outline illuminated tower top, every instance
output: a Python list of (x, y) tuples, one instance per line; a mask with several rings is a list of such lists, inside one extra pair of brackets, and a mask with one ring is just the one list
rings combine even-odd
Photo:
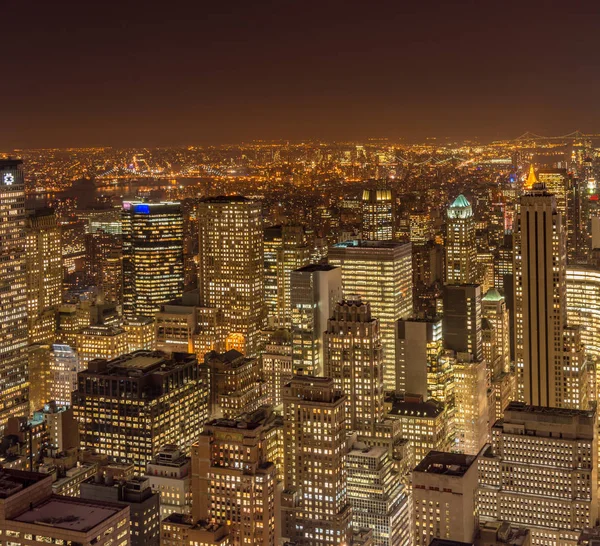
[(450, 206), (447, 211), (446, 272), (446, 278), (447, 284), (467, 284), (475, 282), (476, 272), (476, 233), (474, 216), (472, 207), (468, 200), (461, 193)]

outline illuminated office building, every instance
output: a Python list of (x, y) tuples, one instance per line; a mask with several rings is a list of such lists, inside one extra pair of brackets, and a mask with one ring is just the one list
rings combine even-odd
[(533, 545), (576, 544), (582, 529), (595, 525), (598, 513), (597, 494), (597, 423), (595, 411), (529, 406), (519, 402), (511, 402), (505, 410), (503, 420), (496, 423), (492, 429), (492, 443), (479, 458), (478, 512), (482, 521), (503, 520), (530, 529)]
[(395, 235), (395, 199), (392, 189), (364, 189), (362, 197), (362, 238), (367, 240), (376, 241), (386, 241), (393, 240)]
[(24, 208), (25, 192), (21, 160), (0, 160), (0, 278), (4, 288), (0, 292), (0, 322), (2, 326), (2, 334), (0, 338), (0, 430), (4, 428), (9, 417), (27, 415), (29, 410), (27, 365), (28, 365), (27, 347), (28, 341), (27, 305), (26, 236), (26, 221)]
[(122, 328), (111, 326), (89, 326), (76, 335), (76, 342), (75, 347), (80, 361), (81, 369), (86, 369), (89, 362), (95, 359), (104, 359), (109, 360), (120, 356), (128, 352), (128, 345), (127, 332)]
[(269, 402), (268, 397), (268, 386), (263, 377), (263, 371), (258, 358), (252, 357), (246, 357), (236, 350), (231, 350), (221, 354), (214, 351), (206, 354), (202, 368), (202, 377), (209, 389), (210, 394), (209, 405), (209, 415), (211, 419), (218, 418), (233, 419), (243, 414), (252, 412)]
[(282, 245), (283, 239), (283, 229), (281, 225), (267, 227), (264, 230), (264, 242), (263, 246), (264, 266), (264, 295), (267, 317), (276, 319), (278, 311), (278, 290), (277, 267), (277, 258), (278, 252)]
[(387, 416), (396, 420), (400, 423), (400, 437), (407, 439), (411, 442), (414, 450), (414, 459), (417, 464), (432, 450), (445, 451), (450, 449), (448, 434), (449, 434), (446, 412), (442, 403), (434, 399), (424, 401), (422, 396), (410, 396), (406, 395), (404, 400), (394, 403)]
[(353, 299), (349, 297), (334, 307), (327, 329), (324, 334), (324, 359), (325, 377), (333, 378), (335, 388), (346, 395), (346, 427), (351, 431), (355, 431), (362, 435), (375, 437), (376, 426), (383, 419), (384, 413), (383, 369), (381, 340), (378, 320), (372, 317), (369, 303), (361, 301), (360, 297)]
[(356, 445), (348, 452), (346, 465), (347, 471), (348, 497), (352, 510), (352, 527), (373, 529), (373, 546), (407, 546), (412, 544), (410, 530), (410, 497), (406, 487), (399, 479), (389, 452), (385, 447), (378, 446), (368, 447), (361, 445)]
[(267, 396), (272, 406), (279, 407), (282, 403), (282, 391), (284, 386), (291, 380), (293, 375), (292, 366), (292, 344), (291, 335), (287, 329), (277, 329), (270, 337), (261, 356), (262, 368), (268, 391)]
[(534, 173), (530, 172), (530, 188), (521, 199), (520, 211), (517, 217), (514, 238), (515, 333), (518, 398), (530, 404), (544, 406), (586, 409), (581, 405), (586, 396), (573, 391), (574, 385), (583, 383), (586, 370), (580, 354), (576, 358), (582, 363), (574, 365), (573, 361), (575, 357), (567, 347), (580, 350), (572, 339), (572, 333), (566, 331), (567, 317), (566, 284), (566, 239), (563, 219), (557, 209), (555, 197), (547, 191), (545, 185), (536, 181)]
[(3, 469), (0, 472), (0, 490), (2, 494), (0, 516), (0, 531), (3, 536), (3, 541), (12, 545), (33, 546), (42, 543), (87, 546), (128, 546), (130, 542), (130, 512), (129, 507), (116, 503), (53, 495), (52, 487), (53, 477), (42, 473)]
[(124, 202), (122, 216), (123, 242), (123, 313), (126, 319), (138, 316), (153, 317), (162, 303), (170, 301), (182, 295), (184, 279), (183, 262), (183, 218), (180, 204), (171, 202), (155, 203)]
[[(154, 318), (150, 317), (134, 317), (123, 322), (122, 328), (126, 332), (127, 348), (125, 352), (133, 352), (139, 350), (156, 350), (156, 331)], [(184, 352), (194, 352), (192, 351), (181, 351)]]
[(546, 186), (548, 192), (555, 196), (557, 209), (558, 213), (562, 216), (567, 242), (567, 249), (575, 243), (573, 225), (574, 219), (570, 213), (572, 211), (571, 207), (574, 194), (573, 176), (566, 169), (558, 168), (543, 168), (538, 170), (537, 175), (537, 180)]
[(291, 327), (293, 309), (291, 299), (291, 273), (296, 270), (309, 264), (310, 260), (310, 248), (306, 243), (304, 231), (301, 226), (285, 226), (282, 228), (283, 238), (282, 245), (277, 252), (277, 298), (278, 320), (279, 326), (287, 328)]
[(335, 304), (342, 299), (342, 273), (341, 268), (326, 264), (311, 264), (294, 271), (290, 274), (292, 317), (292, 358), (294, 371), (303, 370), (306, 374), (319, 375), (323, 374), (323, 333), (327, 327), (327, 323)]
[(478, 530), (477, 498), (478, 476), (477, 454), (467, 455), (432, 450), (423, 460), (418, 463), (412, 474), (413, 528), (413, 545), (418, 546), (429, 546), (432, 540), (439, 539), (455, 541), (472, 544)]
[(159, 352), (139, 351), (110, 360), (93, 360), (88, 365), (88, 369), (79, 373), (77, 391), (73, 392), (72, 403), (75, 417), (80, 425), (80, 448), (93, 450), (108, 456), (115, 462), (134, 464), (137, 474), (143, 474), (149, 461), (153, 459), (165, 444), (180, 444), (186, 454), (197, 439), (207, 418), (206, 403), (208, 393), (206, 385), (200, 382), (198, 365), (195, 356), (178, 354), (169, 359)]
[(86, 275), (88, 282), (97, 287), (102, 291), (105, 301), (122, 304), (123, 290), (123, 249), (121, 236), (98, 230), (85, 235), (86, 257)]
[(476, 262), (477, 258), (476, 241), (476, 227), (472, 207), (465, 197), (461, 193), (450, 206), (447, 211), (446, 265), (446, 284), (467, 284), (476, 282)]
[(284, 489), (281, 500), (283, 536), (295, 542), (300, 546), (317, 546), (349, 544), (351, 524), (351, 508), (348, 501), (346, 460), (347, 456), (347, 444), (345, 420), (346, 396), (335, 388), (333, 379), (304, 376), (296, 376), (284, 389), (284, 422), (285, 470)]
[(78, 354), (69, 345), (59, 344), (53, 344), (50, 355), (48, 400), (52, 400), (61, 406), (71, 406), (71, 393), (77, 389), (77, 381), (78, 373), (84, 369), (80, 362)]
[(31, 382), (29, 395), (30, 409), (29, 413), (31, 414), (52, 399), (49, 393), (50, 387), (50, 372), (51, 346), (44, 344), (38, 344), (34, 345), (30, 345), (28, 349), (28, 367), (29, 377), (35, 377), (35, 381)]
[(444, 379), (437, 376), (436, 372), (439, 359), (443, 351), (442, 324), (441, 318), (421, 319), (412, 317), (407, 319), (402, 319), (397, 322), (396, 335), (396, 394), (408, 393), (420, 395), (426, 400), (433, 397), (444, 403), (444, 400), (438, 398), (438, 382)]
[(75, 213), (78, 219), (85, 222), (85, 233), (95, 233), (100, 231), (114, 235), (122, 235), (121, 210), (117, 207), (108, 208), (104, 207), (101, 208), (94, 208), (82, 210), (76, 210)]
[(29, 341), (34, 344), (41, 343), (48, 344), (54, 341), (56, 326), (56, 315), (62, 299), (63, 268), (62, 264), (60, 228), (57, 223), (56, 217), (53, 211), (48, 208), (28, 214), (26, 231), (27, 245), (26, 267), (27, 271), (27, 302)]
[(481, 301), (481, 315), (483, 319), (488, 319), (494, 329), (494, 342), (496, 355), (492, 360), (496, 365), (491, 366), (488, 360), (488, 366), (492, 368), (492, 376), (496, 376), (510, 371), (510, 352), (509, 315), (505, 299), (496, 289), (492, 288), (486, 292)]
[(474, 360), (471, 354), (459, 353), (456, 357), (453, 367), (454, 387), (454, 425), (455, 443), (454, 448), (462, 453), (475, 454), (488, 442), (488, 409), (486, 365), (484, 360)]
[(229, 525), (231, 545), (238, 546), (249, 544), (259, 546), (272, 546), (276, 543), (275, 500), (277, 470), (267, 449), (271, 415), (265, 408), (239, 419), (221, 419), (209, 421), (199, 439), (192, 447), (192, 513), (194, 521), (203, 520), (219, 525)]
[(373, 316), (379, 320), (384, 356), (384, 386), (387, 392), (395, 390), (396, 384), (395, 329), (397, 320), (411, 316), (413, 311), (412, 256), (411, 244), (387, 241), (373, 241), (353, 240), (333, 245), (329, 251), (329, 263), (342, 269), (342, 288), (345, 294), (356, 294), (370, 303)]
[(199, 277), (200, 304), (204, 307), (217, 308), (223, 315), (223, 325), (227, 350), (235, 349), (249, 356), (258, 355), (258, 339), (264, 318), (264, 263), (262, 217), (260, 204), (240, 196), (221, 196), (202, 200), (198, 208), (200, 252)]
[(410, 242), (415, 246), (424, 245), (433, 239), (434, 231), (434, 225), (433, 218), (429, 212), (416, 212), (409, 215)]

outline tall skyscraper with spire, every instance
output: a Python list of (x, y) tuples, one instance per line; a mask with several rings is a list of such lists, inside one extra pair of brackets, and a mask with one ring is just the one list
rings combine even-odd
[(28, 342), (26, 258), (26, 223), (24, 207), (25, 197), (25, 188), (21, 160), (0, 160), (0, 280), (2, 287), (0, 291), (0, 320), (2, 333), (0, 337), (0, 430), (4, 428), (9, 417), (16, 416), (26, 416), (29, 410), (27, 369), (28, 361), (26, 350)]
[(531, 405), (580, 409), (587, 403), (584, 387), (586, 373), (577, 332), (566, 328), (567, 317), (566, 292), (566, 231), (562, 216), (557, 209), (556, 197), (548, 191), (545, 184), (538, 182), (532, 165), (526, 184), (526, 192), (521, 199), (514, 232), (515, 339), (515, 351), (518, 380), (518, 394), (520, 399)]
[(447, 214), (446, 268), (446, 284), (465, 284), (474, 283), (476, 278), (476, 233), (474, 215), (471, 205), (462, 193), (455, 200), (448, 209)]

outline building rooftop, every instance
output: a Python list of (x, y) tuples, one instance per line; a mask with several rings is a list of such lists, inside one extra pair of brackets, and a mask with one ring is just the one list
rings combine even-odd
[(358, 239), (354, 239), (333, 244), (331, 248), (347, 248), (351, 249), (356, 248), (389, 249), (400, 248), (410, 244), (411, 243), (385, 240), (385, 241), (368, 240)]
[(451, 476), (464, 476), (469, 469), (476, 460), (478, 456), (435, 451), (430, 451), (420, 463), (415, 467), (414, 471), (432, 474), (441, 474)]
[(504, 298), (499, 292), (496, 288), (490, 288), (483, 297), (481, 301), (485, 301), (496, 302), (504, 300)]
[(406, 400), (404, 401), (398, 401), (394, 402), (391, 411), (389, 412), (390, 416), (412, 416), (416, 417), (420, 416), (427, 417), (437, 417), (442, 414), (444, 409), (443, 404), (435, 400), (419, 401)]
[(45, 479), (52, 480), (47, 474), (10, 469), (0, 469), (0, 499), (6, 499), (19, 492)]
[(516, 412), (542, 416), (569, 417), (578, 417), (593, 418), (595, 411), (593, 410), (584, 410), (561, 408), (538, 406), (528, 405), (522, 402), (515, 401), (511, 401), (506, 408), (504, 412)]
[(328, 264), (310, 264), (295, 270), (295, 272), (306, 272), (310, 273), (313, 272), (326, 271), (330, 271), (338, 267)]
[(438, 538), (434, 538), (430, 543), (429, 546), (472, 546), (472, 543), (467, 543), (456, 541), (445, 539)]
[(182, 353), (174, 353), (171, 358), (159, 351), (152, 351), (141, 350), (131, 353), (122, 355), (116, 358), (110, 360), (102, 359), (95, 359), (89, 362), (88, 369), (79, 374), (120, 376), (121, 375), (141, 375), (164, 372), (175, 369), (179, 366), (189, 363), (191, 359), (195, 360), (195, 356)]
[(447, 214), (449, 218), (453, 218), (464, 219), (473, 217), (473, 213), (471, 205), (465, 197), (465, 196), (461, 194), (453, 202), (448, 209)]
[(104, 502), (94, 502), (77, 498), (53, 496), (43, 503), (28, 510), (14, 519), (16, 521), (47, 526), (81, 532), (86, 532), (118, 513), (126, 508), (120, 505), (115, 505)]
[(220, 195), (222, 196), (208, 197), (200, 200), (200, 202), (205, 203), (235, 203), (248, 202), (252, 202), (252, 200), (244, 196), (238, 195)]

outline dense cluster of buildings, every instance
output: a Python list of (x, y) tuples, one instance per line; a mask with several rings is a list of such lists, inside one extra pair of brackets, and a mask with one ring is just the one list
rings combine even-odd
[(600, 209), (590, 204), (594, 162), (586, 156), (563, 168), (528, 167), (488, 188), (474, 186), (419, 206), (387, 181), (367, 183), (355, 200), (357, 225), (321, 231), (300, 217), (272, 226), (259, 198), (211, 195), (189, 202), (137, 199), (95, 209), (26, 209), (22, 162), (0, 160), (0, 491), (0, 544), (217, 546), (403, 546), (456, 545), (573, 546), (598, 541), (598, 379), (600, 372)]

